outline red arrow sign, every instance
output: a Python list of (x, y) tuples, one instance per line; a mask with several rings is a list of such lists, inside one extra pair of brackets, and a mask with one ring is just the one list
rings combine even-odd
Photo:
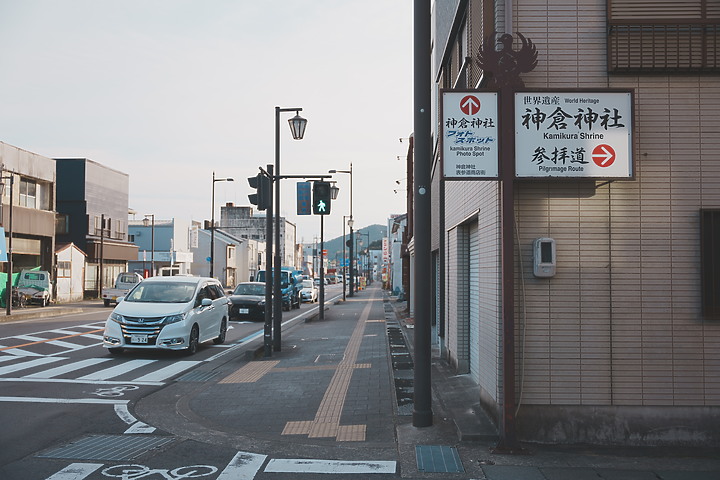
[(460, 107), (461, 111), (467, 115), (473, 115), (477, 113), (480, 109), (480, 102), (478, 98), (472, 95), (468, 95), (463, 97), (460, 103)]
[(592, 157), (593, 161), (597, 166), (602, 167), (608, 167), (614, 163), (616, 156), (615, 150), (610, 146), (606, 144), (600, 144), (593, 149), (592, 153)]

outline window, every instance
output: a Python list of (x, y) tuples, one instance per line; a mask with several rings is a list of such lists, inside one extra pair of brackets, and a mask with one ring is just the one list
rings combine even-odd
[(71, 278), (71, 261), (58, 261), (57, 266), (57, 274), (58, 278)]
[(657, 0), (650, 2), (646, 0), (609, 0), (608, 5), (608, 70), (612, 73), (720, 73), (720, 1), (716, 0)]
[(37, 208), (37, 185), (34, 181), (21, 178), (20, 182), (19, 205), (23, 207), (33, 208)]
[(700, 218), (701, 228), (701, 282), (702, 304), (703, 314), (707, 317), (711, 317), (720, 318), (720, 209), (708, 209), (706, 210), (701, 210)]

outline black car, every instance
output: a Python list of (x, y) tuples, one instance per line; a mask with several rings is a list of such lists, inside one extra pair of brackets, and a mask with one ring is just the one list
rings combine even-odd
[(230, 320), (255, 320), (260, 321), (264, 320), (265, 314), (265, 282), (244, 282), (237, 285), (234, 291), (229, 297), (231, 303), (229, 316)]

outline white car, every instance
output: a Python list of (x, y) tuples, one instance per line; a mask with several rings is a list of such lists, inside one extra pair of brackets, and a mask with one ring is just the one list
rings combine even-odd
[(300, 293), (301, 298), (302, 302), (308, 302), (313, 303), (317, 301), (318, 299), (319, 292), (313, 281), (314, 280), (302, 280), (302, 289)]
[(121, 300), (107, 319), (102, 344), (113, 354), (122, 353), (124, 349), (150, 349), (183, 350), (190, 355), (196, 352), (200, 343), (210, 340), (219, 345), (225, 341), (229, 310), (229, 300), (225, 294), (221, 285), (215, 278), (175, 276), (173, 277), (151, 277), (139, 283)]

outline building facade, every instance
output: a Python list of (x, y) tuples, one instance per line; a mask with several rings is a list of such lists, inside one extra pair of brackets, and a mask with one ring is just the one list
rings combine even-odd
[(139, 273), (144, 276), (166, 276), (196, 274), (191, 268), (194, 260), (193, 249), (198, 247), (199, 223), (174, 219), (167, 220), (155, 218), (151, 215), (147, 215), (141, 220), (129, 220), (129, 239), (135, 246), (137, 250), (136, 256), (128, 264), (128, 271)]
[[(720, 232), (720, 3), (700, 1), (581, 0), (561, 4), (526, 0), (458, 0), (435, 3), (433, 14), (433, 70), (435, 118), (440, 118), (441, 89), (496, 91), (492, 72), (483, 70), (477, 60), (481, 49), (490, 56), (502, 46), (493, 32), (512, 33), (515, 53), (524, 49), (517, 32), (533, 42), (537, 52), (537, 66), (521, 75), (525, 91), (544, 92), (630, 91), (633, 103), (631, 160), (633, 171), (629, 179), (532, 178), (514, 180), (513, 221), (514, 269), (514, 331), (513, 407), (515, 427), (519, 439), (563, 443), (720, 445)], [(458, 373), (470, 376), (478, 386), (478, 402), (500, 423), (504, 397), (503, 323), (501, 245), (502, 214), (500, 181), (444, 180), (438, 148), (433, 173), (433, 259), (439, 275), (432, 283), (437, 301), (435, 342)], [(534, 276), (534, 239), (547, 238), (555, 240), (555, 275), (550, 277)], [(436, 145), (444, 130), (439, 120), (432, 128)]]
[(57, 178), (57, 242), (62, 243), (73, 243), (87, 255), (87, 262), (85, 274), (85, 291), (87, 295), (97, 296), (102, 288), (112, 286), (118, 274), (127, 270), (128, 261), (137, 259), (137, 247), (128, 241), (129, 175), (85, 158), (55, 159)]
[[(264, 269), (265, 261), (265, 244), (251, 239), (234, 237), (219, 229), (215, 229), (214, 275), (227, 289), (233, 289), (238, 283), (252, 281), (256, 278), (257, 272)], [(211, 231), (202, 229), (197, 232), (199, 233), (197, 248), (193, 248), (193, 261), (191, 270), (194, 275), (209, 276), (210, 270), (210, 265), (208, 260), (211, 242)]]
[[(12, 232), (12, 256), (13, 272), (38, 267), (52, 273), (54, 268), (56, 185), (55, 160), (0, 142), (0, 168), (2, 187), (2, 225), (9, 245), (9, 236)], [(5, 270), (7, 274), (7, 263), (3, 263)], [(12, 225), (9, 223), (12, 210)]]
[[(266, 216), (254, 216), (252, 207), (240, 207), (228, 202), (226, 205), (221, 207), (221, 218), (218, 227), (232, 236), (241, 239), (249, 239), (266, 243)], [(301, 269), (303, 259), (298, 255), (297, 244), (296, 225), (280, 217), (280, 233), (281, 257), (283, 266), (293, 266)]]

